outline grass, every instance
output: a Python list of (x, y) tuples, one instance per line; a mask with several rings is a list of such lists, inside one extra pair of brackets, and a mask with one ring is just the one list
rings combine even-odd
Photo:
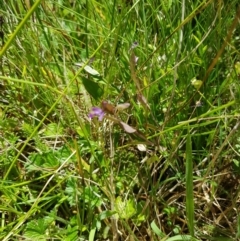
[[(240, 188), (240, 148), (239, 127), (240, 75), (239, 32), (240, 11), (238, 1), (194, 1), (190, 3), (183, 1), (75, 1), (4, 1), (0, 3), (1, 8), (0, 35), (1, 50), (0, 75), (0, 153), (0, 215), (1, 221), (0, 240), (158, 240), (207, 240), (240, 240)], [(102, 121), (97, 118), (88, 119), (93, 106), (106, 113)]]

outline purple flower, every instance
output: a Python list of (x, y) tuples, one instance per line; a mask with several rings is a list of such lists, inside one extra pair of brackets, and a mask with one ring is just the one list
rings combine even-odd
[(104, 110), (98, 107), (92, 107), (92, 109), (89, 114), (89, 118), (91, 119), (97, 116), (100, 122), (101, 121), (102, 121), (105, 114)]

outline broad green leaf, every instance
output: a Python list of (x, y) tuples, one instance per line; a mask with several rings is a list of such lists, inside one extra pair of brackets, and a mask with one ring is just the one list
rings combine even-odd
[(107, 210), (102, 212), (99, 214), (99, 216), (100, 220), (104, 220), (105, 219), (113, 216), (116, 212)]
[(96, 226), (95, 228), (91, 229), (89, 235), (89, 239), (88, 240), (90, 241), (94, 241), (94, 239), (96, 231)]
[(102, 87), (100, 86), (101, 85), (84, 77), (82, 78), (82, 82), (86, 90), (95, 100), (99, 100), (103, 95), (104, 92)]
[(44, 130), (43, 134), (44, 136), (48, 136), (52, 137), (61, 135), (63, 131), (63, 128), (58, 125), (60, 124), (55, 123), (51, 123), (49, 124), (48, 124)]
[(150, 225), (154, 233), (159, 236), (163, 238), (165, 236), (163, 232), (159, 229), (155, 222), (156, 221), (152, 221)]
[(57, 157), (57, 153), (53, 151), (48, 151), (50, 152), (40, 153), (33, 153), (29, 159), (30, 159), (30, 162), (26, 163), (26, 167), (27, 171), (32, 171), (37, 169), (39, 170), (42, 168), (52, 168), (56, 169), (60, 164), (60, 162)]
[(29, 238), (35, 240), (39, 240), (41, 241), (46, 240), (46, 231), (48, 227), (49, 224), (43, 221), (45, 220), (42, 219), (38, 219), (40, 220), (36, 220), (30, 221), (27, 225), (26, 230), (24, 234), (26, 238)]
[(66, 241), (77, 241), (78, 239), (78, 230), (79, 232), (78, 227), (77, 225), (72, 227), (69, 225), (67, 229), (67, 237), (63, 240)]
[(120, 218), (124, 219), (128, 219), (132, 217), (136, 212), (135, 205), (133, 200), (122, 200), (122, 199), (120, 196), (116, 198), (115, 205), (116, 210)]
[(200, 240), (193, 237), (189, 235), (177, 235), (175, 236), (167, 239), (164, 241), (200, 241)]

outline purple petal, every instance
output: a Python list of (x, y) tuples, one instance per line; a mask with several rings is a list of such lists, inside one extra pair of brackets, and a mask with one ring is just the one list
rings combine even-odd
[(104, 112), (101, 108), (97, 107), (92, 107), (92, 109), (89, 114), (90, 115), (88, 115), (90, 119), (91, 119), (97, 116), (100, 122), (103, 118), (105, 113)]
[(91, 112), (95, 113), (97, 115), (102, 113), (103, 111), (101, 108), (97, 107), (92, 107), (92, 108)]
[(91, 120), (95, 115), (94, 113), (90, 112), (88, 116)]
[(105, 114), (104, 110), (100, 115), (98, 115), (99, 122), (100, 121), (102, 121)]

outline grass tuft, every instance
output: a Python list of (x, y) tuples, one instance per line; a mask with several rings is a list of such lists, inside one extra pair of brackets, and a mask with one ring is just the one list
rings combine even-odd
[(240, 208), (240, 144), (239, 131), (240, 75), (239, 32), (240, 8), (237, 0), (227, 1), (154, 1), (150, 0), (142, 1), (75, 1), (10, 1), (1, 0), (0, 7), (0, 174), (0, 239), (5, 240), (118, 240), (199, 240), (240, 240), (239, 212)]

